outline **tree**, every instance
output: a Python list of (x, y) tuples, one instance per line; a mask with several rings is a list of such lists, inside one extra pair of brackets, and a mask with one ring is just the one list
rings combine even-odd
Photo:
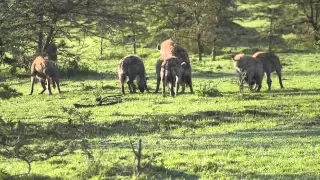
[(27, 56), (42, 55), (50, 55), (51, 51), (56, 51), (59, 46), (55, 46), (55, 39), (63, 39), (67, 38), (71, 40), (75, 39), (79, 39), (79, 32), (93, 32), (93, 30), (97, 21), (103, 19), (104, 21), (117, 19), (121, 17), (118, 13), (109, 11), (109, 5), (107, 1), (91, 0), (75, 0), (77, 1), (69, 0), (60, 1), (58, 0), (37, 1), (25, 0), (21, 1), (11, 0), (3, 0), (2, 3), (5, 15), (2, 15), (0, 26), (1, 31), (0, 36), (4, 42), (4, 51), (12, 56), (12, 60)]
[(282, 28), (288, 28), (288, 27), (296, 29), (299, 27), (302, 30), (298, 33), (308, 36), (314, 40), (319, 46), (320, 44), (320, 0), (274, 0), (272, 3), (281, 5), (281, 8), (283, 8), (285, 12), (281, 18), (279, 18), (279, 23), (282, 24)]

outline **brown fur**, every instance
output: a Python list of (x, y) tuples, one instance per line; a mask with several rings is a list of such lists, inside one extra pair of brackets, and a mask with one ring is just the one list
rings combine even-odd
[(251, 56), (259, 60), (263, 63), (263, 69), (266, 74), (267, 78), (268, 90), (271, 91), (271, 86), (272, 82), (271, 77), (271, 73), (275, 70), (278, 76), (280, 87), (283, 88), (281, 73), (282, 68), (279, 58), (274, 53), (270, 52), (257, 52)]
[(262, 85), (261, 84), (263, 77), (263, 64), (258, 59), (248, 56), (244, 56), (243, 54), (239, 54), (241, 55), (233, 56), (233, 63), (239, 75), (239, 79), (240, 91), (241, 93), (243, 90), (243, 85), (244, 81), (248, 83), (249, 85), (249, 89), (252, 90), (254, 85), (256, 91), (260, 91)]
[(56, 65), (53, 61), (43, 58), (45, 57), (39, 56), (33, 61), (33, 62), (31, 66), (31, 86), (30, 95), (34, 94), (33, 93), (34, 85), (35, 81), (35, 77), (39, 78), (43, 89), (40, 93), (41, 95), (46, 89), (46, 82), (48, 86), (48, 91), (51, 96), (52, 94), (50, 85), (51, 83), (54, 88), (57, 86), (60, 95), (61, 97), (61, 93), (59, 83), (59, 74), (58, 69)]
[(128, 77), (128, 81), (127, 83), (129, 88), (129, 92), (131, 93), (135, 93), (136, 89), (135, 85), (133, 81), (137, 78), (137, 82), (140, 92), (144, 92), (144, 90), (148, 90), (146, 91), (149, 92), (147, 87), (145, 67), (141, 59), (137, 56), (136, 56), (130, 55), (132, 56), (127, 56), (121, 59), (119, 63), (118, 70), (118, 74), (119, 80), (121, 84), (121, 88), (122, 94), (125, 94), (124, 88), (124, 84), (126, 79), (126, 77)]
[(189, 57), (185, 49), (178, 45), (174, 43), (174, 41), (170, 39), (163, 41), (159, 47), (160, 53), (160, 57), (156, 64), (157, 82), (157, 86), (155, 92), (156, 93), (158, 92), (161, 78), (160, 74), (161, 70), (161, 64), (168, 59), (173, 58), (171, 57), (176, 57), (178, 62), (182, 63), (185, 62), (184, 69), (181, 78), (182, 93), (184, 93), (185, 89), (185, 85), (189, 85), (190, 89), (190, 92), (193, 93), (192, 80), (192, 75), (191, 73), (192, 71)]

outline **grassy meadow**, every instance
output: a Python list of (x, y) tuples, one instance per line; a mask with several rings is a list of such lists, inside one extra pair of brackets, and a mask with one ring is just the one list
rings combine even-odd
[[(219, 56), (217, 61), (211, 61), (208, 55), (202, 63), (196, 62), (196, 56), (191, 55), (192, 59), (194, 88), (196, 92), (192, 95), (187, 87), (186, 94), (179, 94), (176, 98), (160, 96), (162, 94), (147, 93), (125, 94), (123, 102), (111, 105), (77, 108), (77, 112), (91, 114), (87, 121), (86, 137), (90, 145), (94, 161), (89, 161), (82, 149), (66, 156), (56, 156), (44, 161), (31, 162), (32, 168), (30, 176), (22, 176), (22, 179), (320, 179), (320, 75), (320, 54), (278, 54), (283, 65), (283, 82), (285, 89), (280, 89), (276, 74), (272, 75), (272, 92), (267, 91), (266, 77), (264, 77), (262, 91), (258, 93), (250, 93), (246, 90), (240, 95), (236, 81), (236, 76), (230, 60)], [(0, 99), (0, 114), (4, 120), (35, 125), (40, 129), (47, 126), (67, 126), (71, 119), (74, 124), (80, 124), (64, 111), (62, 107), (72, 109), (74, 103), (87, 104), (96, 104), (95, 97), (120, 94), (120, 85), (117, 79), (116, 70), (119, 58), (129, 54), (127, 49), (106, 49), (104, 57), (97, 58), (97, 49), (91, 41), (90, 46), (86, 49), (81, 61), (89, 66), (95, 73), (60, 79), (64, 98), (60, 100), (57, 90), (53, 90), (54, 95), (50, 96), (46, 93), (38, 95), (42, 88), (38, 82), (35, 86), (35, 95), (29, 96), (30, 78), (8, 78), (3, 83), (16, 90), (16, 95), (6, 98)], [(158, 54), (157, 49), (138, 49), (138, 53), (143, 59), (150, 78), (148, 85), (155, 91), (155, 65)], [(28, 169), (26, 163), (18, 159), (11, 159), (0, 158), (0, 169), (11, 175), (24, 174)], [(67, 138), (50, 136), (50, 132), (39, 131), (32, 137), (34, 145), (47, 146), (53, 142), (63, 143)], [(142, 139), (142, 170), (140, 175), (137, 174), (135, 156), (130, 145), (130, 139), (137, 145), (138, 139)], [(205, 84), (208, 90), (216, 90), (212, 97), (200, 96)]]

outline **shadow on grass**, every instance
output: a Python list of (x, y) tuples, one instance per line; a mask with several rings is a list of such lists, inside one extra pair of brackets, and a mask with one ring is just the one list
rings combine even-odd
[(67, 79), (75, 82), (79, 81), (84, 82), (82, 81), (97, 80), (113, 80), (111, 79), (117, 80), (117, 74), (118, 73), (109, 71), (105, 72), (100, 72), (90, 71), (90, 73), (85, 73), (79, 74), (72, 76), (62, 76), (62, 78), (66, 78)]
[(237, 179), (261, 179), (265, 180), (276, 179), (288, 180), (297, 179), (310, 180), (319, 179), (320, 177), (320, 175), (316, 175), (300, 174), (271, 174), (253, 173), (244, 173), (237, 170), (231, 170), (230, 174), (242, 174), (237, 176)]
[[(25, 175), (17, 177), (13, 176), (7, 178), (9, 180), (23, 180), (21, 179), (26, 180), (61, 180), (64, 178), (56, 177), (52, 177), (44, 175), (36, 174), (31, 174), (29, 175)], [(6, 178), (4, 178), (4, 180), (6, 180)]]
[(232, 77), (236, 77), (236, 73), (228, 73), (218, 72), (204, 71), (200, 71), (199, 70), (192, 72), (192, 74), (193, 78), (210, 79), (221, 78)]
[(294, 76), (319, 76), (320, 72), (320, 70), (313, 70), (311, 71), (285, 71), (282, 73), (284, 78), (288, 76), (291, 76), (289, 77)]
[(16, 97), (24, 95), (23, 94), (19, 92), (16, 91), (16, 89), (10, 88), (8, 85), (0, 83), (0, 99), (11, 99), (9, 98)]
[(291, 89), (277, 89), (273, 90), (270, 92), (269, 92), (270, 94), (279, 95), (296, 96), (303, 96), (318, 95), (320, 94), (320, 90), (319, 88), (315, 89), (303, 89), (293, 88)]
[(199, 179), (197, 175), (191, 174), (178, 170), (174, 170), (159, 166), (150, 166), (144, 173), (148, 178), (155, 179), (180, 179), (191, 180), (195, 180)]

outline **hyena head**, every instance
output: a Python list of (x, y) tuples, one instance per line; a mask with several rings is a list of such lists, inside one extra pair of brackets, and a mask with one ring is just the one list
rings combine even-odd
[(184, 61), (181, 65), (181, 62), (175, 57), (169, 58), (171, 59), (166, 60), (165, 67), (165, 78), (166, 82), (175, 82), (176, 78), (176, 76), (180, 77), (183, 73), (183, 69), (185, 65)]
[(146, 90), (147, 86), (147, 80), (150, 78), (146, 75), (142, 76), (138, 76), (137, 78), (137, 81), (138, 87), (141, 93), (142, 91), (142, 93)]

